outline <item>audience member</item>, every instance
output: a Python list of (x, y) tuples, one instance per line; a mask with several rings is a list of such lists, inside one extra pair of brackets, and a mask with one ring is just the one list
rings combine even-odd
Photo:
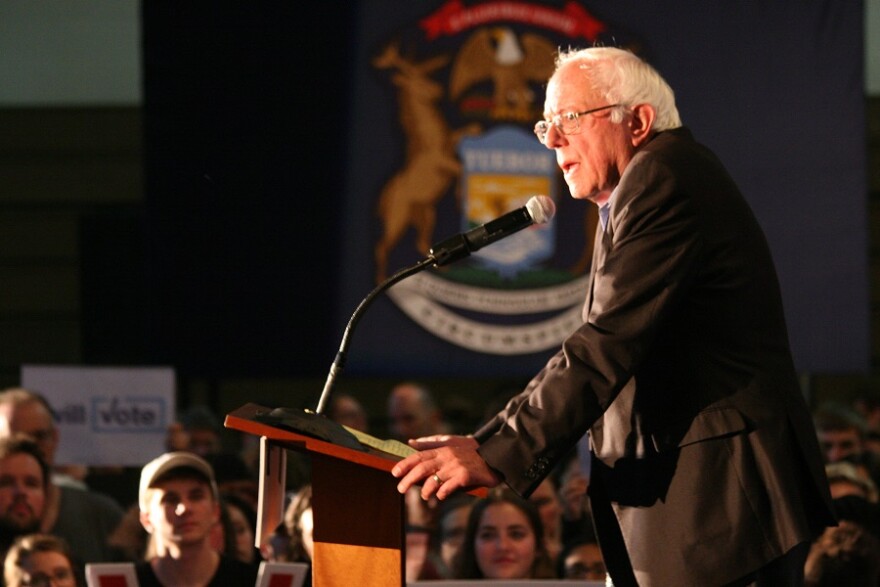
[(455, 562), (461, 550), (466, 531), (468, 516), (473, 504), (477, 500), (474, 496), (464, 493), (456, 493), (440, 503), (437, 513), (437, 520), (433, 538), (429, 547), (428, 559), (438, 579), (453, 579), (455, 574)]
[(862, 389), (852, 401), (853, 408), (861, 415), (865, 422), (868, 430), (880, 431), (880, 391), (873, 389)]
[(606, 581), (607, 570), (597, 541), (594, 532), (590, 529), (567, 543), (559, 558), (558, 567), (558, 573), (561, 578), (571, 580)]
[(258, 475), (248, 466), (240, 455), (233, 452), (225, 451), (209, 455), (206, 459), (213, 468), (219, 491), (225, 495), (234, 495), (248, 502), (253, 509), (258, 508), (259, 488)]
[[(107, 562), (115, 559), (115, 553), (108, 543), (109, 536), (122, 519), (123, 511), (119, 504), (106, 495), (74, 487), (49, 483), (46, 498), (46, 505), (40, 530), (58, 536), (66, 540), (77, 559), (86, 562)], [(0, 437), (16, 434), (23, 434), (33, 437), (50, 469), (53, 465), (60, 438), (49, 403), (39, 394), (19, 387), (0, 392)]]
[(805, 566), (805, 587), (832, 587), (854, 586), (875, 587), (880, 583), (880, 541), (857, 524), (849, 521), (841, 521), (838, 526), (829, 528), (812, 544)]
[(222, 427), (218, 418), (210, 409), (202, 405), (195, 405), (184, 411), (180, 416), (180, 422), (184, 429), (187, 441), (186, 449), (206, 459), (222, 451)]
[(108, 543), (116, 554), (116, 560), (120, 561), (139, 562), (148, 559), (147, 554), (150, 536), (140, 522), (140, 506), (136, 503), (127, 509), (120, 522), (108, 538)]
[(69, 547), (63, 539), (51, 535), (41, 534), (28, 534), (18, 538), (12, 546), (6, 556), (4, 566), (5, 587), (68, 587), (78, 587), (85, 584), (81, 569), (74, 561)]
[(333, 396), (327, 414), (331, 420), (347, 427), (364, 432), (369, 432), (368, 419), (366, 411), (358, 400), (348, 394), (338, 394)]
[(314, 552), (313, 533), (312, 498), (312, 485), (306, 485), (299, 489), (293, 497), (285, 510), (283, 522), (289, 537), (288, 549), (284, 560), (292, 562), (311, 562)]
[(825, 466), (832, 498), (837, 498), (847, 495), (857, 495), (873, 503), (878, 502), (878, 491), (877, 487), (864, 467), (849, 462), (841, 461), (834, 463), (830, 463)]
[[(298, 562), (311, 563), (314, 552), (312, 507), (311, 503), (312, 489), (310, 483), (300, 487), (285, 508), (282, 522), (263, 547), (261, 554), (264, 559), (275, 562)], [(311, 583), (311, 574), (309, 570), (303, 587), (309, 587)]]
[(246, 564), (258, 565), (261, 559), (259, 551), (255, 546), (255, 537), (257, 514), (250, 502), (235, 494), (224, 494), (221, 489), (221, 500), (225, 504), (228, 515), (229, 525), (228, 529), (233, 537), (234, 556)]
[(856, 396), (852, 402), (852, 406), (860, 415), (864, 420), (866, 428), (864, 438), (865, 449), (880, 457), (880, 391), (872, 389), (864, 389)]
[(404, 495), (405, 516), (406, 520), (405, 529), (405, 578), (407, 583), (419, 580), (430, 580), (439, 579), (440, 575), (434, 566), (434, 560), (430, 557), (431, 545), (431, 537), (435, 534), (437, 513), (439, 505), (438, 500), (422, 500), (416, 488), (412, 488)]
[[(448, 428), (438, 406), (428, 387), (415, 382), (408, 381), (397, 384), (392, 389), (387, 403), (390, 436), (403, 442), (413, 438), (448, 433)], [(425, 579), (439, 578), (428, 555), (430, 549), (429, 538), (434, 526), (436, 501), (427, 502), (420, 499), (416, 490), (405, 495), (407, 534), (406, 578), (410, 581), (418, 577)]]
[(502, 485), (490, 490), (487, 496), (474, 504), (469, 515), (465, 538), (461, 550), (456, 574), (459, 579), (496, 579), (505, 580), (555, 578), (554, 568), (541, 538), (543, 529), (540, 517), (534, 505)]
[(155, 541), (156, 555), (135, 566), (140, 587), (198, 585), (235, 587), (242, 586), (251, 587), (256, 582), (256, 568), (221, 554), (212, 547), (210, 537), (212, 529), (220, 520), (220, 502), (213, 471), (207, 461), (192, 452), (180, 451), (161, 455), (143, 467), (139, 487), (140, 522)]
[[(594, 532), (587, 493), (589, 485), (589, 478), (578, 451), (574, 451), (564, 462), (559, 479), (560, 488), (558, 492), (562, 509), (562, 539), (563, 547), (572, 540), (578, 538), (584, 534), (590, 534)], [(583, 442), (589, 442), (586, 438)]]
[(413, 438), (418, 438), (447, 433), (448, 429), (443, 419), (442, 413), (428, 388), (415, 382), (404, 382), (393, 387), (388, 400), (388, 416), (391, 436), (403, 442)]
[(852, 462), (859, 462), (864, 451), (864, 444), (865, 422), (858, 413), (846, 406), (838, 403), (830, 402), (820, 406), (814, 413), (814, 420), (822, 452), (827, 463), (833, 463), (845, 460)]
[(562, 535), (562, 508), (553, 476), (547, 476), (538, 486), (528, 499), (536, 508), (540, 516), (543, 527), (543, 539), (545, 548), (551, 560), (555, 564), (563, 548)]
[(868, 450), (866, 443), (866, 426), (862, 417), (853, 409), (840, 403), (828, 402), (820, 406), (814, 413), (814, 421), (821, 449), (826, 463), (834, 463), (844, 461), (852, 463), (865, 469), (876, 486), (880, 487), (880, 456)]
[(5, 556), (8, 550), (19, 536), (37, 532), (45, 509), (46, 497), (49, 475), (49, 469), (38, 446), (29, 437), (15, 436), (0, 438), (0, 556)]

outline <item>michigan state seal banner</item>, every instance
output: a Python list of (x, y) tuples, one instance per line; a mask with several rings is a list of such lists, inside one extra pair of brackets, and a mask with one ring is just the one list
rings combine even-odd
[(725, 162), (755, 211), (769, 239), (780, 274), (797, 368), (815, 371), (865, 370), (868, 360), (865, 147), (862, 58), (862, 2), (780, 0), (769, 3), (720, 2), (564, 1), (449, 0), (412, 2), (373, 0), (360, 4), (347, 131), (349, 140), (336, 323), (340, 332), (362, 298), (388, 276), (423, 259), (432, 245), (524, 205), (531, 196), (542, 193), (555, 201), (558, 213), (549, 224), (535, 225), (447, 267), (425, 271), (398, 284), (374, 303), (353, 332), (347, 370), (360, 375), (471, 376), (525, 376), (539, 368), (564, 338), (580, 324), (597, 215), (593, 204), (572, 200), (556, 166), (554, 153), (537, 142), (531, 128), (542, 116), (545, 82), (553, 70), (556, 48), (611, 45), (629, 48), (654, 64), (674, 88), (684, 123)]

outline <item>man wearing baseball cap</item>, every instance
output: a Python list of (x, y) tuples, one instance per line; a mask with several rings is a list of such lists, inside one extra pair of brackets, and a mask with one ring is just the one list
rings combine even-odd
[(152, 536), (156, 554), (151, 560), (136, 565), (136, 573), (140, 587), (219, 586), (253, 586), (257, 580), (255, 568), (221, 554), (211, 546), (210, 537), (212, 528), (220, 522), (220, 502), (212, 468), (204, 459), (190, 452), (170, 452), (162, 455), (145, 465), (142, 470), (139, 489), (140, 522)]

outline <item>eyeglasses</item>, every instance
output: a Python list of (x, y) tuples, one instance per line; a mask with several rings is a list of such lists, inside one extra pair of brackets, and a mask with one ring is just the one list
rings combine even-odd
[(536, 123), (534, 128), (534, 132), (538, 139), (542, 144), (546, 144), (546, 139), (551, 125), (555, 127), (561, 134), (570, 135), (579, 131), (579, 118), (582, 116), (604, 110), (621, 106), (623, 105), (618, 103), (604, 106), (579, 112), (570, 112), (556, 115), (549, 120), (543, 120)]

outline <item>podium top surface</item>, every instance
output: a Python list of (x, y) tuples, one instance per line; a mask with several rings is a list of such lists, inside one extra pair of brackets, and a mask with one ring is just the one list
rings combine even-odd
[(268, 416), (272, 409), (255, 403), (249, 403), (227, 414), (224, 424), (227, 428), (266, 438), (286, 448), (300, 452), (343, 460), (383, 471), (390, 472), (396, 462), (400, 460), (400, 457), (365, 447), (363, 451), (350, 448), (298, 432), (288, 427), (274, 426), (259, 419)]

